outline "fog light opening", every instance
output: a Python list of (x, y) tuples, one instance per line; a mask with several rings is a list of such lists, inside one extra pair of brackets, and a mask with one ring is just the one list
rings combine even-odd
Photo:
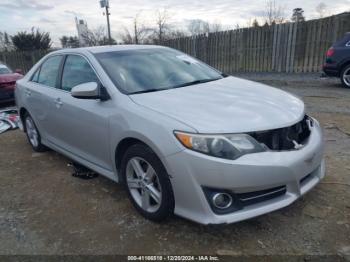
[(220, 209), (224, 209), (229, 208), (232, 204), (233, 200), (230, 194), (226, 193), (215, 193), (212, 198), (213, 205), (217, 208)]

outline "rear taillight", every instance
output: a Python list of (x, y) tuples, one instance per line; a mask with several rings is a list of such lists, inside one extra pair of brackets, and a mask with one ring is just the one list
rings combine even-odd
[(333, 47), (329, 48), (326, 54), (326, 57), (332, 57), (334, 55), (335, 51)]

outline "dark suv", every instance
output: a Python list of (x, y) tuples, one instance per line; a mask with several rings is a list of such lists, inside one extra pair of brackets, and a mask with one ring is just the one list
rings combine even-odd
[(350, 33), (349, 31), (342, 39), (334, 43), (331, 48), (327, 51), (325, 64), (323, 66), (323, 71), (327, 74), (325, 75), (331, 76), (340, 77), (344, 87), (350, 88)]

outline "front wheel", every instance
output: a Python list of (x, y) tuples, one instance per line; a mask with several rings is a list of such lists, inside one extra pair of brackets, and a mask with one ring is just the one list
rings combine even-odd
[(344, 87), (349, 88), (350, 88), (350, 65), (348, 65), (342, 70), (341, 75), (341, 80)]
[(160, 221), (164, 220), (173, 213), (174, 207), (174, 199), (173, 192), (169, 176), (160, 160), (154, 152), (148, 147), (142, 144), (137, 144), (130, 147), (125, 153), (122, 161), (121, 170), (124, 183), (131, 201), (140, 214), (146, 218), (155, 221)]

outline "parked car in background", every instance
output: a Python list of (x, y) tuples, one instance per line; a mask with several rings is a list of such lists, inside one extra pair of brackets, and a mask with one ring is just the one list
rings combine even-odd
[(16, 72), (13, 72), (8, 66), (3, 63), (0, 63), (0, 103), (9, 102), (13, 102), (14, 100), (14, 92), (17, 80), (23, 77), (21, 70), (16, 70)]
[(200, 61), (181, 52), (165, 47), (142, 45), (113, 46), (58, 50), (46, 56), (31, 69), (25, 77), (17, 82), (16, 101), (27, 137), (34, 150), (43, 151), (47, 147), (62, 153), (77, 162), (115, 181), (123, 183), (134, 206), (144, 217), (157, 221), (163, 220), (173, 213), (203, 224), (232, 223), (264, 214), (289, 205), (316, 186), (325, 175), (323, 155), (324, 144), (321, 128), (317, 120), (305, 114), (305, 104), (292, 94), (261, 84), (225, 75)]
[(345, 34), (345, 36), (340, 40), (334, 43), (326, 53), (326, 58), (325, 63), (323, 66), (323, 70), (326, 75), (334, 77), (340, 77), (342, 83), (345, 87), (350, 88), (350, 32)]

